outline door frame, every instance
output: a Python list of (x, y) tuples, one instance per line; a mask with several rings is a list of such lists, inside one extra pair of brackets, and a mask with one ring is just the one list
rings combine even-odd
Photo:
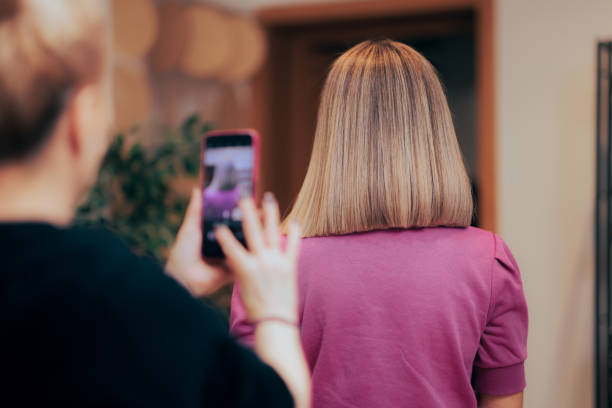
[[(476, 109), (476, 123), (478, 147), (478, 161), (477, 165), (479, 196), (478, 216), (481, 227), (491, 231), (496, 230), (496, 183), (495, 102), (494, 19), (494, 0), (386, 0), (368, 1), (360, 0), (329, 3), (301, 4), (265, 7), (258, 10), (256, 16), (268, 35), (268, 39), (273, 47), (274, 41), (283, 40), (275, 38), (272, 32), (274, 28), (295, 26), (370, 18), (382, 18), (392, 16), (431, 13), (461, 10), (473, 10), (475, 17), (476, 59), (475, 63)], [(251, 123), (262, 132), (262, 181), (267, 175), (277, 171), (268, 156), (275, 157), (271, 153), (275, 148), (266, 142), (267, 130), (273, 126), (267, 113), (270, 81), (280, 80), (267, 67), (253, 82), (253, 108), (251, 114)]]

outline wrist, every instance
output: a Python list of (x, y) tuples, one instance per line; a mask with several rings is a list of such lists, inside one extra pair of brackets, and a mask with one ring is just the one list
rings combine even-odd
[(166, 263), (164, 267), (164, 270), (166, 274), (174, 279), (183, 286), (186, 287), (186, 282), (184, 282), (181, 278), (180, 274), (177, 273), (177, 269), (176, 266), (172, 260), (173, 259), (169, 259)]
[(299, 323), (297, 305), (289, 307), (285, 305), (280, 305), (266, 305), (265, 307), (249, 308), (245, 305), (247, 309), (247, 316), (249, 323), (256, 324), (259, 322), (270, 320), (275, 320), (291, 322), (295, 324)]
[(248, 322), (256, 327), (263, 324), (271, 323), (275, 323), (284, 325), (292, 327), (299, 329), (299, 321), (295, 318), (290, 318), (279, 315), (267, 315), (257, 318), (259, 319), (252, 320)]
[(255, 336), (255, 347), (260, 353), (264, 354), (271, 353), (270, 358), (276, 358), (280, 347), (283, 348), (289, 347), (293, 349), (295, 347), (301, 347), (301, 338), (298, 324), (287, 324), (283, 322), (275, 320), (265, 320), (254, 326)]
[(189, 292), (192, 296), (197, 297), (198, 295), (194, 289), (192, 283), (185, 278), (190, 275), (181, 270), (181, 267), (185, 269), (184, 265), (178, 264), (171, 259), (169, 259), (166, 264), (164, 268), (165, 273), (176, 281)]

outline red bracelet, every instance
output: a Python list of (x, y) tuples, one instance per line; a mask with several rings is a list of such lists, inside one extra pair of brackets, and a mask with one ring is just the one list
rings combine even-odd
[(295, 321), (290, 320), (282, 317), (273, 316), (269, 316), (267, 317), (263, 317), (259, 319), (249, 322), (253, 325), (256, 326), (262, 323), (267, 322), (276, 322), (281, 323), (295, 327), (299, 329), (299, 324)]

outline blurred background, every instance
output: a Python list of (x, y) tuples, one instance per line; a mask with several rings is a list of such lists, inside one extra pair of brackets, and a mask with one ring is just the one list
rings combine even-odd
[[(597, 107), (597, 43), (612, 38), (612, 0), (375, 0), (367, 1), (249, 0), (113, 0), (115, 108), (119, 137), (109, 152), (97, 187), (81, 211), (82, 221), (107, 221), (123, 232), (133, 245), (162, 259), (184, 211), (186, 196), (198, 177), (199, 136), (209, 128), (255, 127), (262, 133), (261, 178), (257, 191), (274, 191), (285, 211), (300, 187), (310, 155), (320, 91), (330, 63), (341, 53), (361, 40), (388, 37), (412, 45), (434, 63), (446, 87), (459, 139), (478, 201), (477, 225), (501, 234), (512, 249), (521, 268), (530, 314), (525, 407), (595, 407), (595, 204)], [(600, 380), (606, 394), (611, 382), (605, 366)], [(609, 79), (603, 89), (610, 91)]]

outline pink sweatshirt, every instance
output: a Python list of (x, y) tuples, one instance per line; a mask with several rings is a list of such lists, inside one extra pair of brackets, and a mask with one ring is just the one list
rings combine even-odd
[[(489, 232), (471, 228), (433, 228), (377, 231), (340, 236), (303, 239), (299, 262), (300, 323), (304, 349), (312, 374), (315, 408), (367, 407), (476, 407), (475, 389), (484, 394), (503, 395), (519, 392), (525, 388), (524, 365), (528, 323), (527, 308), (518, 267), (510, 251), (501, 238)], [(248, 323), (236, 288), (232, 300), (231, 331), (246, 343), (252, 342), (253, 329)]]

